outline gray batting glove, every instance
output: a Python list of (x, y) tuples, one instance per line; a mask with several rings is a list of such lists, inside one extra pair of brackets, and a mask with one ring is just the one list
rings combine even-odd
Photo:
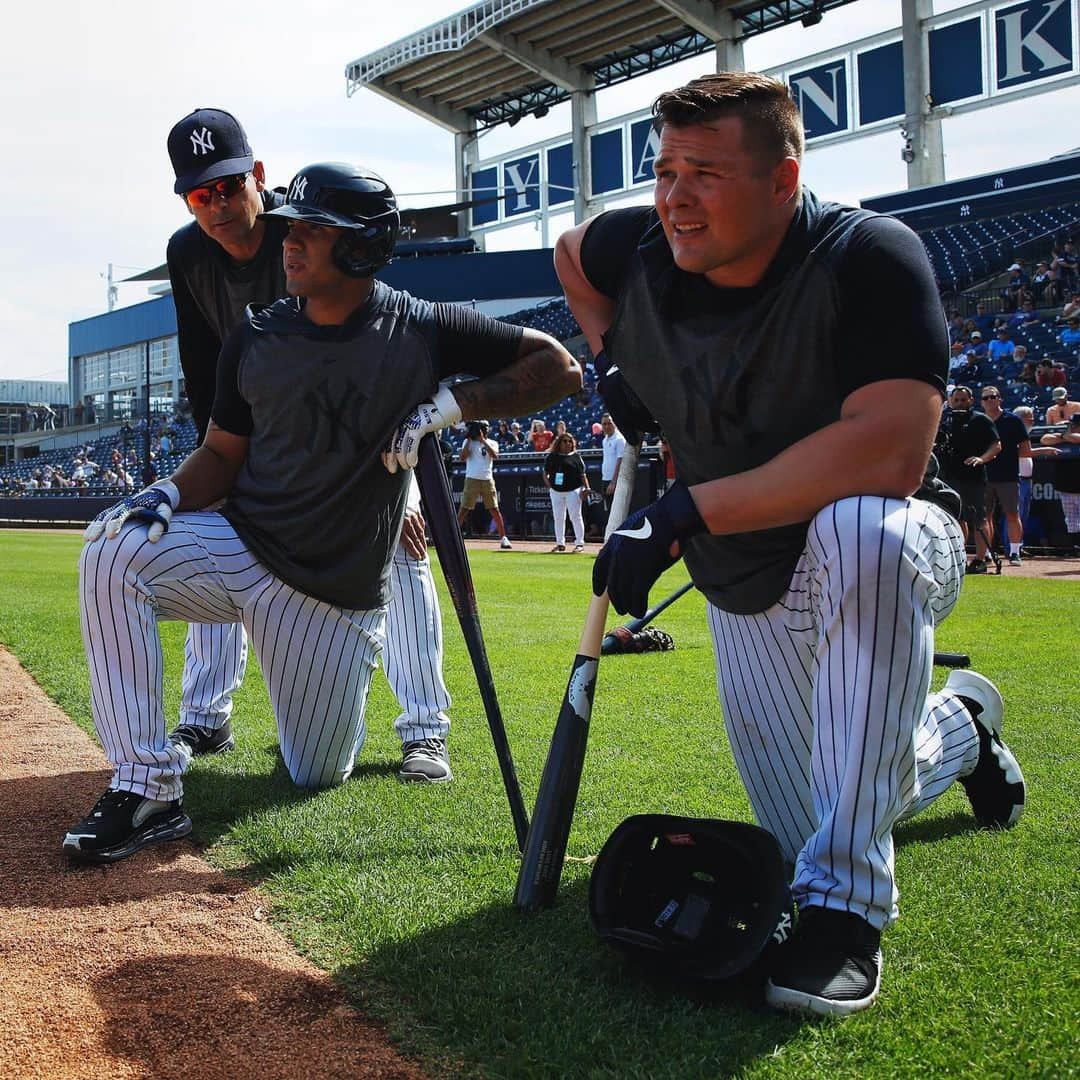
[(95, 541), (104, 535), (107, 540), (116, 537), (125, 523), (130, 520), (148, 523), (147, 539), (155, 544), (167, 530), (174, 511), (180, 501), (180, 492), (170, 480), (163, 480), (133, 496), (129, 496), (98, 514), (84, 530), (84, 539), (89, 542)]
[(400, 469), (413, 469), (417, 464), (419, 443), (425, 435), (456, 423), (462, 419), (460, 407), (451, 390), (445, 386), (440, 388), (431, 400), (417, 404), (392, 437), (388, 448), (382, 455), (383, 464), (391, 474)]

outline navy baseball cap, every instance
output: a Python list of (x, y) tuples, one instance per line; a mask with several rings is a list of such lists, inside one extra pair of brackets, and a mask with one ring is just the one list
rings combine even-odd
[(173, 191), (179, 195), (219, 178), (250, 172), (254, 163), (254, 157), (243, 128), (237, 119), (227, 111), (211, 108), (196, 109), (178, 122), (170, 131), (167, 142), (168, 151), (176, 178)]

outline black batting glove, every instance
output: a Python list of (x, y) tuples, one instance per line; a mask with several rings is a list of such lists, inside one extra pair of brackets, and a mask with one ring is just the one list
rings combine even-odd
[(606, 410), (629, 444), (637, 445), (641, 442), (642, 434), (647, 431), (656, 431), (660, 429), (659, 424), (624, 379), (618, 365), (610, 361), (603, 350), (594, 358), (597, 372), (597, 390), (603, 399)]
[[(666, 493), (657, 501), (631, 515), (608, 539), (595, 561), (593, 571), (593, 592), (599, 596), (606, 590), (616, 612), (641, 618), (647, 610), (649, 591), (658, 578), (681, 557), (686, 540), (707, 530), (685, 484), (676, 480)], [(679, 546), (679, 556), (671, 556), (671, 545), (677, 541)]]

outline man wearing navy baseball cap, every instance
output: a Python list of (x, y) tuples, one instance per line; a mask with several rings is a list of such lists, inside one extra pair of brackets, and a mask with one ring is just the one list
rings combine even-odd
[(243, 128), (233, 115), (223, 110), (209, 108), (195, 110), (176, 124), (169, 133), (168, 150), (176, 175), (174, 192), (181, 195), (192, 189), (223, 177), (249, 173), (253, 168), (255, 160)]
[[(167, 246), (167, 261), (176, 313), (179, 358), (200, 443), (205, 440), (215, 394), (218, 357), (223, 343), (248, 303), (270, 303), (286, 293), (280, 249), (288, 224), (258, 216), (285, 203), (282, 195), (266, 188), (263, 162), (256, 160), (243, 127), (233, 114), (217, 108), (199, 108), (175, 123), (166, 142), (175, 177), (174, 189), (194, 219), (174, 233)], [(238, 624), (191, 624), (187, 632), (179, 725), (172, 734), (196, 754), (225, 752), (235, 745), (230, 723), (233, 695), (243, 678), (248, 650), (244, 632)]]

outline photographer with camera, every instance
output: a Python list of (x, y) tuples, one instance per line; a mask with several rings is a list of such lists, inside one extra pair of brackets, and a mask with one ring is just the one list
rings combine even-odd
[(975, 556), (967, 565), (967, 573), (985, 573), (990, 532), (986, 509), (987, 477), (985, 465), (1001, 452), (1001, 443), (995, 426), (988, 416), (973, 410), (973, 393), (967, 386), (959, 385), (953, 389), (943, 412), (935, 444), (935, 452), (940, 462), (945, 481), (959, 493), (962, 501), (961, 524), (966, 542), (974, 531)]
[(482, 500), (484, 508), (488, 510), (495, 523), (500, 539), (500, 549), (508, 551), (512, 547), (499, 506), (497, 489), (493, 479), (493, 465), (499, 454), (499, 448), (495, 441), (488, 438), (489, 426), (487, 420), (474, 420), (467, 423), (466, 440), (462, 445), (459, 457), (465, 464), (465, 479), (458, 519), (459, 525), (463, 525), (478, 500)]

